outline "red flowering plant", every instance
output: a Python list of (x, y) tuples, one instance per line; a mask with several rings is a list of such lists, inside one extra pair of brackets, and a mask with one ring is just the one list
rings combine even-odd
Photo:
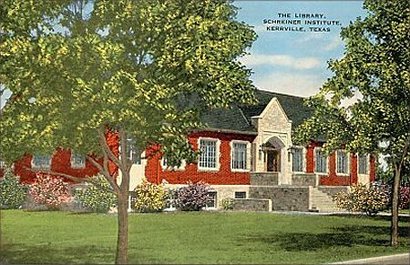
[(43, 205), (47, 207), (47, 209), (57, 210), (63, 203), (67, 203), (71, 201), (72, 197), (69, 190), (68, 184), (60, 177), (52, 176), (45, 174), (37, 173), (35, 183), (31, 184), (29, 190), (29, 194), (35, 203), (39, 205)]

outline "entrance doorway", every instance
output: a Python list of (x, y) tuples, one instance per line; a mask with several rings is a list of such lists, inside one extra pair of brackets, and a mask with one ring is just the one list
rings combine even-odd
[(281, 152), (285, 146), (281, 140), (278, 137), (274, 136), (275, 137), (271, 137), (268, 141), (263, 144), (262, 144), (261, 148), (263, 152), (264, 158), (264, 168), (265, 172), (281, 172), (281, 165), (283, 161), (282, 161)]
[(269, 172), (280, 172), (280, 150), (267, 150), (266, 153), (266, 171)]

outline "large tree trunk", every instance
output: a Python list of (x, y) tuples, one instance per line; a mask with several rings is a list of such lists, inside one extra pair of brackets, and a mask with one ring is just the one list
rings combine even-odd
[(395, 164), (394, 167), (394, 174), (393, 185), (392, 194), (391, 201), (392, 199), (391, 220), (391, 234), (390, 245), (393, 246), (397, 246), (398, 244), (398, 235), (399, 235), (398, 231), (399, 227), (398, 228), (399, 216), (399, 194), (401, 174), (400, 165)]
[(123, 191), (118, 196), (118, 227), (117, 248), (115, 262), (117, 264), (128, 264), (128, 211), (127, 213), (128, 207), (128, 190), (125, 195)]
[(122, 174), (121, 183), (119, 187), (120, 192), (118, 194), (118, 230), (117, 245), (116, 260), (116, 264), (128, 264), (128, 201), (130, 181), (130, 175), (131, 163), (128, 162), (127, 155), (127, 139), (125, 131), (122, 129), (119, 130), (120, 142), (120, 155), (119, 168)]

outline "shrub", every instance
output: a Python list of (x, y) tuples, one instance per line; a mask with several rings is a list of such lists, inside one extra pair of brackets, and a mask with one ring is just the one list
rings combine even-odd
[(116, 196), (113, 192), (111, 186), (105, 178), (104, 176), (98, 175), (93, 177), (91, 181), (87, 182), (86, 183), (85, 187), (75, 190), (74, 193), (75, 199), (83, 206), (94, 212), (101, 213), (107, 213), (110, 209), (116, 205)]
[(145, 213), (150, 212), (156, 212), (161, 211), (165, 208), (166, 204), (167, 196), (167, 192), (163, 185), (159, 185), (151, 183), (144, 179), (141, 184), (137, 185), (135, 189), (136, 194), (135, 209), (136, 211)]
[(400, 209), (409, 209), (410, 205), (410, 187), (406, 186), (401, 186), (400, 189), (399, 206)]
[(362, 212), (368, 215), (374, 215), (378, 213), (378, 212), (387, 208), (389, 201), (389, 195), (386, 190), (376, 186), (372, 186), (368, 187), (362, 184), (356, 185), (351, 187), (350, 191), (346, 192), (340, 192), (335, 195), (333, 199), (336, 203), (338, 208), (345, 209), (352, 212)]
[(0, 182), (0, 208), (5, 209), (17, 209), (21, 207), (25, 201), (27, 196), (27, 187), (19, 182), (19, 178), (13, 175), (11, 168), (6, 168), (5, 170), (3, 179)]
[(59, 208), (61, 204), (70, 202), (72, 198), (68, 188), (68, 184), (64, 182), (62, 178), (39, 173), (36, 175), (36, 179), (34, 183), (30, 185), (29, 194), (35, 203), (39, 205), (43, 205), (50, 209), (55, 210)]
[[(404, 185), (399, 187), (399, 209), (409, 209), (410, 205), (409, 206), (410, 200), (410, 187), (408, 186), (404, 186)], [(375, 183), (379, 188), (384, 190), (388, 195), (389, 199), (389, 204), (388, 202), (389, 208), (391, 208), (392, 201), (391, 203), (392, 189), (391, 184), (392, 183), (388, 184), (382, 182), (378, 182), (380, 183)]]
[(184, 187), (178, 189), (177, 194), (176, 205), (178, 209), (185, 211), (198, 211), (205, 207), (210, 199), (208, 195), (209, 189), (209, 185), (203, 182), (193, 183), (189, 181), (188, 186)]
[(234, 206), (234, 199), (230, 198), (224, 198), (221, 203), (222, 203), (222, 208), (225, 210), (233, 210)]

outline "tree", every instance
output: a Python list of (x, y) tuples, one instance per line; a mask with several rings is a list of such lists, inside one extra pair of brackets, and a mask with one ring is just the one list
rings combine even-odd
[[(253, 94), (254, 88), (249, 79), (250, 71), (237, 60), (252, 43), (256, 35), (247, 25), (235, 20), (236, 10), (230, 1), (214, 0), (184, 0), (166, 1), (162, 0), (118, 1), (99, 0), (91, 1), (84, 0), (28, 1), (2, 0), (1, 12), (7, 15), (0, 20), (0, 26), (4, 34), (0, 49), (0, 82), (12, 92), (12, 97), (2, 111), (1, 126), (1, 148), (7, 161), (12, 162), (26, 153), (51, 153), (56, 147), (69, 148), (80, 154), (87, 154), (87, 158), (110, 183), (118, 203), (118, 233), (116, 263), (127, 263), (128, 235), (128, 221), (127, 208), (131, 162), (127, 158), (127, 146), (130, 141), (140, 150), (157, 143), (171, 165), (177, 165), (183, 158), (192, 161), (197, 157), (186, 139), (189, 130), (199, 127), (198, 112), (201, 108), (228, 107), (232, 102), (250, 103), (255, 100)], [(118, 135), (120, 149), (113, 151), (107, 143), (107, 135)], [(118, 185), (109, 167), (114, 162), (123, 177)], [(47, 172), (69, 178), (73, 178), (60, 172)], [(197, 104), (188, 104), (193, 97)]]
[[(408, 27), (410, 20), (410, 10), (408, 1), (393, 0), (364, 0), (364, 8), (369, 12), (365, 18), (359, 18), (341, 31), (341, 36), (345, 43), (345, 50), (344, 57), (338, 60), (331, 60), (328, 67), (335, 73), (323, 86), (317, 95), (309, 99), (308, 103), (314, 110), (314, 115), (297, 129), (299, 142), (305, 142), (314, 137), (321, 135), (326, 137), (328, 141), (326, 146), (328, 150), (333, 150), (343, 145), (352, 152), (382, 154), (388, 157), (387, 161), (394, 170), (394, 177), (392, 195), (391, 245), (395, 247), (398, 243), (398, 199), (399, 185), (404, 171), (408, 170), (410, 161), (409, 147), (410, 143), (410, 41)], [(351, 100), (354, 96), (358, 96), (358, 100), (350, 105), (346, 104), (346, 100)]]

